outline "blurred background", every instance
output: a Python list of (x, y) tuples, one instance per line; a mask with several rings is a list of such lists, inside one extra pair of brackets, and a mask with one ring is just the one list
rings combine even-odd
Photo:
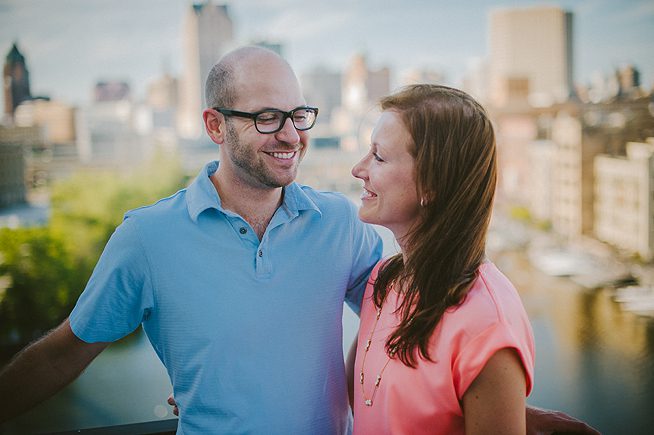
[[(377, 116), (375, 101), (406, 83), (427, 82), (463, 88), (486, 106), (495, 124), (500, 165), (500, 180), (488, 244), (489, 256), (518, 287), (534, 328), (537, 352), (535, 388), (528, 400), (532, 405), (563, 410), (594, 425), (604, 433), (650, 434), (654, 421), (654, 4), (651, 0), (470, 1), (308, 2), (286, 0), (191, 1), (187, 0), (0, 0), (0, 52), (4, 76), (0, 120), (0, 364), (6, 363), (15, 352), (62, 321), (74, 306), (107, 240), (126, 210), (153, 202), (184, 187), (207, 161), (218, 159), (218, 148), (202, 131), (203, 81), (214, 62), (229, 49), (246, 44), (262, 45), (283, 55), (298, 73), (307, 102), (320, 108), (318, 123), (311, 132), (311, 147), (300, 169), (299, 182), (319, 188), (344, 192), (356, 202), (362, 186), (348, 172), (368, 147), (371, 128)], [(0, 433), (58, 432), (98, 427), (145, 433), (174, 429), (174, 418), (165, 402), (171, 388), (164, 369), (139, 330), (108, 348), (74, 384), (32, 411), (0, 427)], [(346, 349), (357, 332), (357, 317), (344, 309), (344, 343)], [(398, 248), (390, 234), (380, 229), (388, 255)]]

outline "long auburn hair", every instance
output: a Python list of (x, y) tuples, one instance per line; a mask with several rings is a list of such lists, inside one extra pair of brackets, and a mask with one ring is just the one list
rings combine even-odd
[(419, 216), (404, 240), (406, 263), (401, 253), (392, 257), (384, 263), (374, 284), (373, 301), (380, 309), (392, 285), (401, 290), (403, 299), (399, 307), (400, 323), (385, 343), (388, 354), (396, 353), (405, 366), (415, 367), (418, 349), (421, 357), (431, 361), (428, 347), (430, 338), (447, 308), (462, 303), (485, 256), (485, 239), (491, 216), (497, 176), (495, 139), (492, 125), (484, 108), (465, 92), (444, 86), (421, 84), (408, 86), (381, 100), (381, 110), (397, 112), (412, 136), (413, 147), (409, 150), (415, 159), (416, 189), (421, 202)]

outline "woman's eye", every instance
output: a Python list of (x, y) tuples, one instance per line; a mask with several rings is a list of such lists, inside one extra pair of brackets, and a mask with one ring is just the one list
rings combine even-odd
[(375, 160), (379, 162), (383, 162), (384, 160), (376, 153), (372, 153), (373, 156)]

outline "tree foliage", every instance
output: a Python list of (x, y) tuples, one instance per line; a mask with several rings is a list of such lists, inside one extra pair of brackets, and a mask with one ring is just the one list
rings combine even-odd
[(103, 171), (82, 171), (70, 178), (53, 186), (51, 194), (51, 216), (47, 226), (39, 228), (0, 229), (0, 344), (27, 343), (60, 323), (69, 313), (83, 289), (105, 244), (127, 210), (152, 203), (162, 197), (170, 195), (183, 186), (186, 181), (178, 164), (172, 159), (156, 158), (149, 166), (131, 174)]

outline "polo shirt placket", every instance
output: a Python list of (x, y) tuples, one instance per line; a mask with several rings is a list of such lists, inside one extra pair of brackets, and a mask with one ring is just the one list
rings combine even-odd
[(271, 251), (271, 239), (277, 228), (289, 223), (300, 215), (298, 208), (297, 210), (298, 203), (296, 195), (290, 190), (295, 186), (284, 188), (284, 200), (282, 204), (275, 212), (261, 240), (259, 240), (256, 233), (248, 222), (239, 215), (229, 210), (223, 209), (220, 202), (216, 208), (224, 217), (234, 230), (234, 234), (247, 246), (251, 249), (254, 260), (255, 273), (255, 277), (259, 279), (264, 279), (271, 278), (273, 273), (273, 267)]

